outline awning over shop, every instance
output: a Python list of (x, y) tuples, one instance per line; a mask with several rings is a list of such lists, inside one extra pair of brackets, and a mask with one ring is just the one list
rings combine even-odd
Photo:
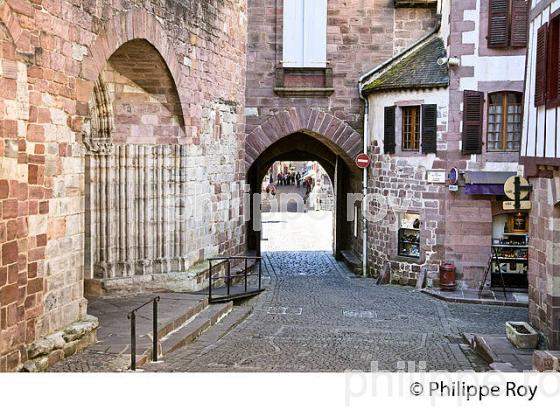
[(470, 195), (504, 195), (504, 184), (508, 178), (517, 174), (514, 172), (498, 172), (476, 171), (465, 171), (464, 176), (465, 184), (464, 189), (464, 193)]

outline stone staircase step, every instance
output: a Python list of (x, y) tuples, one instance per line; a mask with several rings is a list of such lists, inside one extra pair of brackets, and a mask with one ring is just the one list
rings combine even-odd
[(184, 325), (160, 340), (160, 354), (164, 356), (194, 341), (206, 331), (221, 320), (231, 312), (233, 308), (233, 302), (210, 305)]
[(219, 322), (198, 338), (198, 341), (202, 342), (202, 344), (207, 345), (215, 343), (239, 324), (251, 314), (253, 310), (253, 306), (234, 306), (231, 312)]
[(347, 250), (342, 250), (341, 253), (343, 259), (346, 264), (356, 275), (360, 275), (363, 273), (362, 270), (362, 262), (360, 258), (351, 251)]
[[(204, 351), (208, 349), (216, 343), (251, 314), (253, 310), (253, 306), (234, 306), (230, 313), (216, 324), (212, 326), (205, 332), (197, 338), (195, 342), (185, 345), (182, 350), (181, 353), (182, 358), (195, 358), (200, 356)], [(150, 363), (147, 368), (147, 372), (153, 369), (157, 369), (158, 363)], [(165, 356), (162, 361), (165, 362)]]
[[(164, 337), (182, 326), (187, 322), (196, 316), (208, 306), (208, 299), (203, 299), (195, 305), (188, 308), (184, 311), (179, 313), (179, 315), (171, 320), (163, 323), (158, 326), (158, 336), (160, 339)], [(126, 354), (130, 354), (130, 331), (128, 326), (128, 332), (117, 336), (113, 336), (106, 342), (102, 340), (90, 347), (88, 350), (103, 353)], [(145, 355), (151, 355), (152, 340), (151, 333), (146, 334), (138, 334), (136, 339), (137, 347), (137, 353), (138, 357)], [(122, 330), (122, 327), (114, 330), (116, 332)]]

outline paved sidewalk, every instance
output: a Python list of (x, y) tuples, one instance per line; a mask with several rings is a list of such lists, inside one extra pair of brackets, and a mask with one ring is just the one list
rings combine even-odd
[(425, 293), (440, 299), (450, 302), (462, 303), (483, 304), (503, 306), (524, 307), (528, 307), (528, 294), (526, 293), (508, 291), (506, 290), (505, 296), (502, 290), (483, 290), (479, 296), (479, 291), (474, 289), (458, 289), (454, 291), (446, 291), (439, 289), (426, 288), (422, 290)]
[[(121, 371), (126, 370), (130, 363), (130, 320), (126, 317), (130, 311), (160, 295), (160, 301), (158, 305), (158, 329), (162, 330), (165, 325), (169, 324), (205, 301), (206, 295), (175, 293), (155, 293), (153, 294), (144, 294), (127, 297), (111, 297), (90, 299), (88, 305), (88, 313), (99, 318), (100, 324), (97, 334), (98, 342), (83, 352), (58, 363), (48, 370), (54, 372), (95, 371)], [(152, 321), (152, 304), (148, 304), (137, 312), (136, 322), (137, 340), (137, 354), (141, 354), (151, 343)]]

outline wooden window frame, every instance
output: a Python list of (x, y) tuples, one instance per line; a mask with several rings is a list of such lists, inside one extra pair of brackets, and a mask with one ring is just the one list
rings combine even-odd
[[(414, 152), (419, 152), (421, 145), (421, 106), (406, 106), (402, 107), (401, 132), (401, 151)], [(411, 126), (412, 128), (410, 133), (412, 138), (411, 139), (413, 144), (417, 148), (405, 148), (405, 124), (407, 113), (410, 109), (412, 111)]]
[[(521, 149), (507, 149), (508, 125), (508, 119), (509, 113), (508, 108), (510, 104), (508, 98), (510, 94), (514, 94), (518, 96), (520, 100), (519, 106), (522, 107), (523, 93), (516, 91), (499, 91), (497, 92), (489, 93), (487, 98), (488, 102), (487, 107), (487, 115), (486, 124), (487, 128), (486, 133), (486, 142), (487, 152), (519, 152)], [(502, 146), (498, 149), (489, 149), (489, 126), (490, 110), (493, 105), (490, 98), (494, 95), (501, 95), (502, 99), (502, 107), (501, 120), (502, 128), (500, 134), (500, 144)], [(521, 134), (518, 143), (521, 145)], [(521, 124), (522, 124), (523, 118), (521, 117)], [(521, 116), (524, 114), (521, 111)]]

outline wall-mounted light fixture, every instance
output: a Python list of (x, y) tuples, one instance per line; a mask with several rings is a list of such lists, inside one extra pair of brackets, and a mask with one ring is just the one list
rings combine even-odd
[(461, 62), (461, 60), (459, 58), (455, 57), (442, 57), (437, 60), (437, 64), (440, 66), (442, 66), (446, 64), (450, 67), (453, 66), (459, 66)]

